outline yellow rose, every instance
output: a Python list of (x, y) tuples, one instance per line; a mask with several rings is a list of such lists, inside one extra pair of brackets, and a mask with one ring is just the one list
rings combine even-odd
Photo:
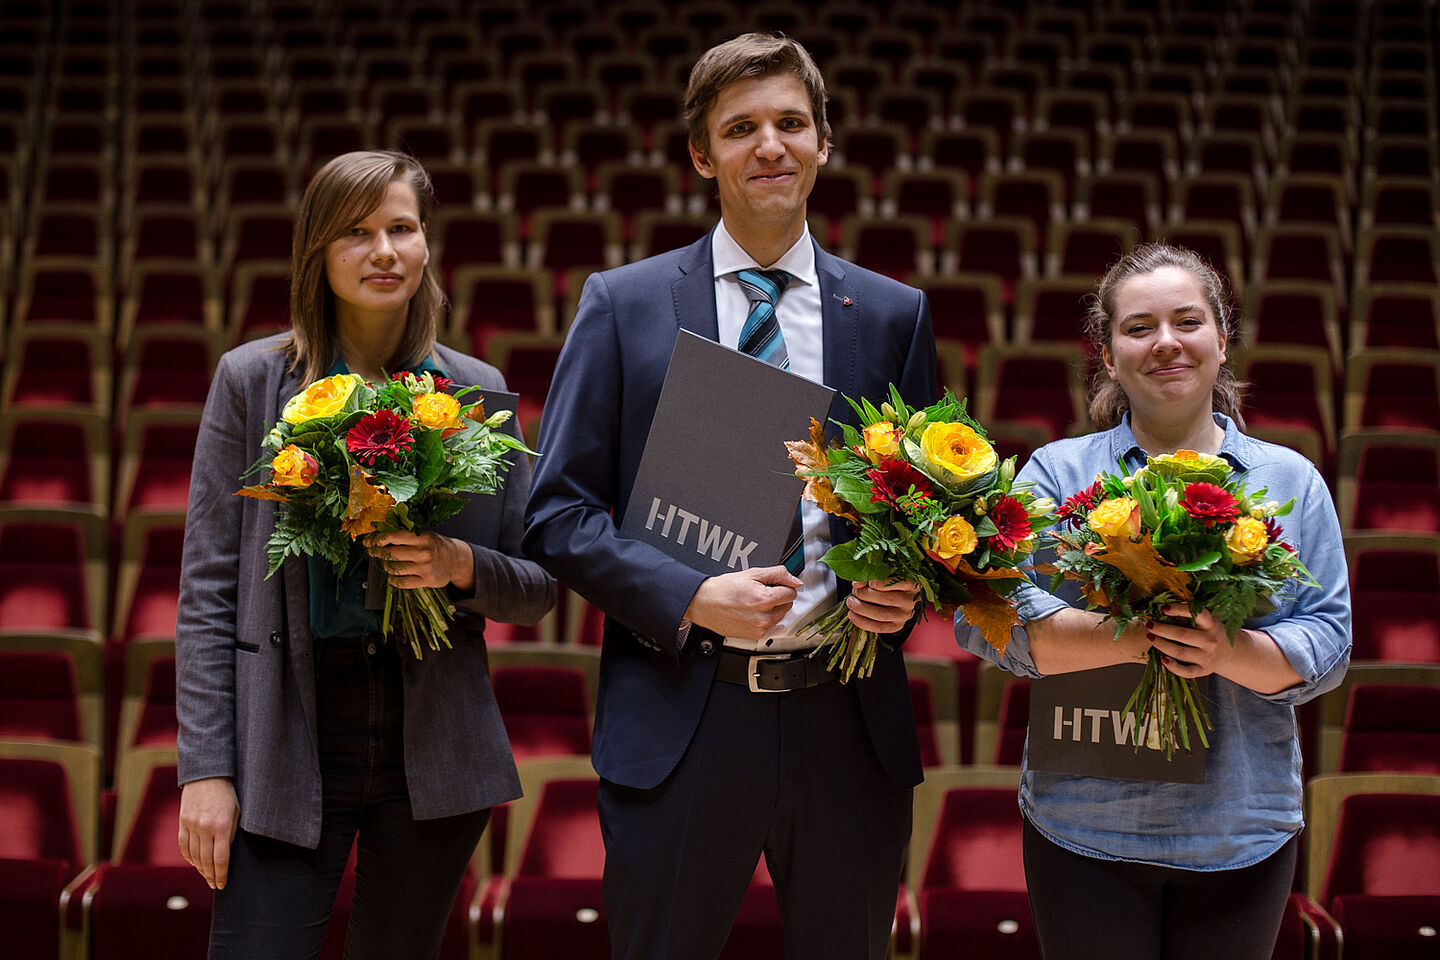
[(961, 423), (931, 423), (921, 436), (921, 449), (930, 467), (942, 478), (955, 482), (970, 481), (995, 469), (997, 460), (993, 447), (969, 426)]
[(975, 549), (979, 543), (975, 528), (964, 518), (957, 516), (951, 516), (938, 529), (928, 551), (930, 555), (940, 560), (953, 571), (961, 558)]
[(1106, 499), (1090, 511), (1088, 523), (1091, 530), (1104, 536), (1122, 536), (1133, 538), (1139, 535), (1140, 531), (1139, 507), (1136, 501), (1128, 497)]
[(363, 378), (355, 374), (338, 374), (314, 382), (287, 403), (282, 413), (282, 419), (291, 424), (300, 424), (310, 420), (329, 417), (341, 412), (354, 391)]
[(280, 486), (295, 487), (306, 487), (315, 481), (319, 471), (319, 466), (315, 458), (298, 447), (292, 444), (283, 447), (272, 460), (271, 466), (273, 483)]
[(1269, 543), (1268, 531), (1262, 521), (1246, 516), (1239, 517), (1224, 539), (1232, 562), (1239, 566), (1253, 563), (1260, 559)]
[(413, 403), (413, 413), (416, 420), (424, 427), (430, 429), (445, 429), (460, 428), (464, 426), (459, 416), (460, 404), (454, 397), (443, 393), (428, 393), (416, 397)]
[(872, 461), (880, 457), (892, 457), (897, 455), (899, 442), (903, 432), (894, 424), (885, 420), (881, 420), (864, 428), (863, 433), (866, 448), (877, 456)]

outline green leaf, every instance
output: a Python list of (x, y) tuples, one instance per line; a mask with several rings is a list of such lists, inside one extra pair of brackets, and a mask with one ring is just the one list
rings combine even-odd
[(407, 474), (376, 470), (375, 477), (384, 484), (387, 491), (398, 503), (402, 503), (415, 496), (419, 489), (420, 485), (416, 477)]
[(889, 577), (892, 568), (874, 551), (867, 552), (863, 557), (857, 555), (867, 549), (859, 538), (834, 546), (822, 557), (822, 561), (833, 570), (837, 577), (854, 582), (884, 579)]
[(1177, 570), (1188, 572), (1206, 570), (1223, 556), (1220, 551), (1212, 551), (1192, 561), (1174, 565)]
[(423, 489), (433, 486), (445, 469), (444, 449), (440, 430), (420, 430), (417, 435), (412, 451), (412, 456), (416, 465), (416, 473), (418, 486)]
[(834, 479), (833, 483), (836, 494), (839, 498), (853, 506), (856, 510), (862, 513), (879, 513), (889, 508), (883, 503), (872, 503), (870, 499), (871, 495), (871, 488), (868, 482), (850, 477), (841, 476)]

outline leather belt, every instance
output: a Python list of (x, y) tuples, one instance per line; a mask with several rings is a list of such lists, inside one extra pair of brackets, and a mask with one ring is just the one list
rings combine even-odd
[(753, 693), (779, 693), (815, 687), (835, 679), (838, 674), (825, 668), (829, 657), (824, 653), (811, 656), (809, 651), (779, 654), (754, 654), (729, 648), (721, 648), (716, 676), (723, 681), (747, 687)]

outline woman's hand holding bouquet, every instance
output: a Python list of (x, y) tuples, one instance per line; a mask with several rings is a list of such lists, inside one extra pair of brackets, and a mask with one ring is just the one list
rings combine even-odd
[[(436, 549), (433, 537), (421, 534), (462, 510), (468, 494), (491, 494), (499, 490), (508, 452), (527, 449), (522, 442), (497, 429), (511, 416), (506, 410), (487, 418), (480, 400), (463, 405), (461, 399), (480, 389), (472, 386), (448, 394), (449, 380), (429, 374), (401, 373), (377, 387), (356, 374), (338, 374), (315, 382), (289, 401), (263, 444), (265, 452), (244, 476), (269, 468), (270, 481), (241, 489), (237, 494), (283, 503), (268, 545), (269, 577), (278, 570), (286, 556), (303, 555), (325, 560), (341, 582), (368, 556), (361, 539), (383, 556), (388, 547), (409, 558), (415, 550), (429, 558)], [(386, 637), (398, 628), (419, 658), (423, 656), (422, 642), (432, 650), (448, 644), (448, 625), (455, 611), (441, 586), (397, 584), (388, 579), (381, 628)], [(422, 585), (437, 580), (445, 561), (426, 559), (429, 577), (412, 578)], [(419, 536), (385, 538), (398, 530)]]

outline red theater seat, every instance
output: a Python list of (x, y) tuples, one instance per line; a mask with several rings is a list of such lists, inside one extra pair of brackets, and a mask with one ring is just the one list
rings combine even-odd
[(93, 864), (68, 885), (60, 903), (65, 925), (64, 936), (95, 959), (124, 958), (150, 952), (154, 943), (166, 943), (179, 955), (202, 955), (207, 942), (212, 894), (202, 877), (181, 858), (176, 839), (180, 797), (173, 747), (131, 751), (116, 772), (117, 804), (115, 835), (111, 858)]
[(1440, 776), (1385, 774), (1340, 774), (1313, 777), (1307, 785), (1307, 888), (1323, 904), (1327, 905), (1344, 932), (1344, 957), (1365, 960), (1408, 960), (1435, 956), (1435, 930), (1440, 924)]
[(95, 813), (98, 787), (98, 756), (93, 749), (78, 745), (0, 742), (0, 922), (7, 956), (44, 958), (60, 955), (59, 897), (67, 882), (94, 856)]
[(1440, 775), (1440, 686), (1416, 684), (1357, 684), (1350, 687), (1339, 764), (1341, 773), (1396, 772)]
[(492, 664), (491, 683), (517, 760), (554, 755), (588, 755), (590, 751), (590, 695), (585, 674), (580, 669), (559, 664), (546, 664), (508, 665)]
[(1040, 957), (1026, 890), (1021, 849), (1021, 817), (1017, 802), (1018, 768), (962, 768), (932, 773), (916, 792), (916, 815), (908, 875), (918, 906), (920, 956), (967, 956), (1022, 960)]
[(1433, 600), (1440, 591), (1440, 537), (1432, 535), (1403, 535), (1379, 533), (1347, 533), (1345, 543), (1351, 583), (1354, 646), (1351, 659), (1417, 663), (1440, 663), (1440, 611)]
[(0, 631), (104, 630), (106, 566), (105, 523), (97, 511), (33, 509), (0, 506)]

